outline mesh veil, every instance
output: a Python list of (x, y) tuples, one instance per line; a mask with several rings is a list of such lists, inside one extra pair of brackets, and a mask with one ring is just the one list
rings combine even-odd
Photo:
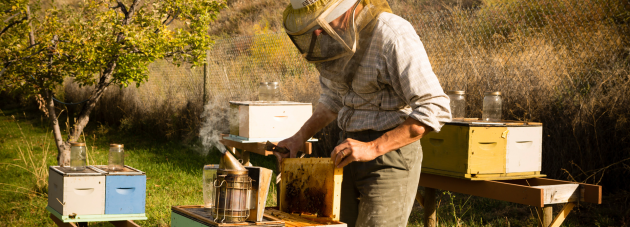
[[(359, 13), (352, 19), (348, 20), (343, 31), (337, 30), (326, 29), (327, 25), (317, 26), (322, 24), (321, 18), (323, 13), (328, 11), (344, 0), (318, 0), (317, 2), (299, 9), (294, 9), (290, 4), (285, 10), (283, 14), (283, 21), (284, 27), (289, 36), (298, 49), (309, 62), (314, 63), (322, 76), (333, 81), (346, 83), (350, 81), (353, 75), (348, 72), (353, 72), (363, 55), (362, 43), (370, 39), (378, 15), (383, 12), (392, 12), (386, 0), (359, 0), (363, 7)], [(313, 31), (321, 27), (326, 30), (328, 35), (322, 35), (316, 36)]]

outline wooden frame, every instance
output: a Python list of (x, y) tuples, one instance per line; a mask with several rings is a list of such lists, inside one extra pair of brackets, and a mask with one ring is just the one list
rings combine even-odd
[[(281, 211), (286, 212), (305, 213), (309, 212), (314, 214), (316, 212), (303, 208), (310, 207), (318, 212), (318, 216), (323, 217), (331, 221), (338, 221), (339, 217), (341, 198), (341, 184), (343, 177), (343, 169), (339, 168), (335, 168), (333, 161), (329, 158), (288, 158), (283, 160), (281, 171), (282, 179), (280, 187), (280, 194), (278, 202)], [(294, 194), (291, 196), (286, 195), (290, 190)], [(311, 201), (316, 201), (312, 205)]]

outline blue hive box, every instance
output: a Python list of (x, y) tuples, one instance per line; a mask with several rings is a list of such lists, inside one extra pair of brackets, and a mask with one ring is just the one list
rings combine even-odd
[(103, 171), (107, 172), (105, 182), (105, 214), (141, 214), (145, 213), (146, 195), (146, 173), (128, 166), (126, 166), (122, 171), (108, 171), (107, 166), (94, 166)]

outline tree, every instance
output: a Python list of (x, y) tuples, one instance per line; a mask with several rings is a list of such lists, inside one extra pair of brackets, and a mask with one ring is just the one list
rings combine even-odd
[[(88, 121), (91, 112), (109, 86), (114, 85), (125, 87), (134, 83), (138, 86), (148, 79), (148, 65), (158, 59), (169, 59), (177, 65), (189, 61), (194, 67), (204, 63), (206, 52), (213, 42), (207, 32), (209, 23), (215, 19), (218, 11), (227, 6), (223, 0), (166, 0), (154, 1), (130, 0), (124, 1), (102, 0), (83, 0), (73, 6), (57, 6), (53, 1), (43, 4), (25, 0), (3, 0), (0, 4), (0, 68), (0, 90), (19, 91), (27, 95), (33, 95), (45, 99), (46, 111), (51, 122), (55, 141), (59, 151), (58, 165), (69, 166), (70, 142), (77, 141)], [(94, 86), (94, 89), (82, 108), (66, 139), (63, 138), (55, 110), (53, 88), (62, 84), (66, 77), (70, 77), (81, 86)], [(178, 26), (173, 25), (176, 20)]]

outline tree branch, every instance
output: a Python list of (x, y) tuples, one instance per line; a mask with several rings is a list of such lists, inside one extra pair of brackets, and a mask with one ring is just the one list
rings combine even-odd
[(0, 36), (1, 36), (12, 27), (23, 22), (24, 21), (25, 21), (29, 18), (26, 16), (24, 17), (19, 20), (13, 21), (15, 22), (10, 23), (4, 28), (0, 31)]
[(122, 2), (118, 1), (116, 6), (111, 7), (109, 8), (114, 9), (121, 8), (121, 10), (125, 16), (126, 18), (128, 14), (127, 8)]

